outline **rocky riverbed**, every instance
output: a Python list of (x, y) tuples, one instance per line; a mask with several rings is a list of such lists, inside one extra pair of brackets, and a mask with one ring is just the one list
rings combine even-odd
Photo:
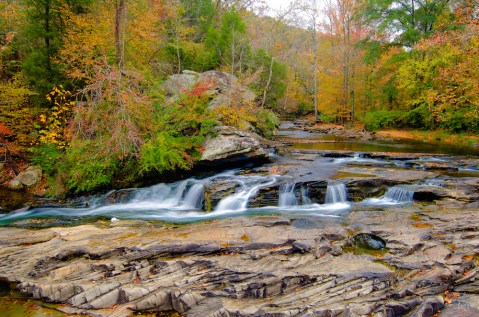
[[(273, 215), (225, 219), (187, 225), (175, 226), (139, 221), (98, 222), (83, 226), (34, 230), (4, 227), (0, 232), (0, 280), (37, 299), (48, 302), (65, 303), (60, 309), (67, 313), (84, 313), (93, 316), (128, 316), (133, 312), (177, 311), (186, 316), (379, 316), (430, 316), (479, 316), (479, 209), (452, 209), (439, 204), (414, 206), (387, 211), (354, 211), (345, 218), (326, 221), (307, 217), (289, 218)], [(354, 244), (360, 234), (366, 234), (366, 245)], [(385, 249), (378, 249), (377, 243), (381, 238), (385, 243)]]

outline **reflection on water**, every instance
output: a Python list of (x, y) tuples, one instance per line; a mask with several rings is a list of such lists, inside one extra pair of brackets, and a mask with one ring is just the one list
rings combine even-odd
[[(330, 134), (316, 133), (299, 130), (284, 130), (279, 132), (280, 137), (288, 138), (289, 141), (294, 143), (292, 148), (314, 150), (346, 150), (356, 152), (390, 152), (413, 153), (429, 153), (479, 156), (479, 149), (471, 146), (460, 146), (452, 144), (447, 144), (439, 142), (425, 142), (422, 140), (412, 140), (408, 139), (394, 140), (366, 140), (353, 139)], [(302, 142), (302, 140), (323, 141), (336, 141), (333, 143), (323, 143), (319, 142), (315, 143)], [(294, 142), (295, 138), (299, 142)]]
[(344, 150), (356, 152), (389, 152), (412, 153), (426, 153), (441, 154), (464, 155), (479, 155), (479, 149), (471, 147), (429, 143), (416, 142), (410, 141), (370, 141), (348, 140), (331, 143), (294, 143), (291, 147), (296, 149), (317, 150), (333, 151), (336, 150)]

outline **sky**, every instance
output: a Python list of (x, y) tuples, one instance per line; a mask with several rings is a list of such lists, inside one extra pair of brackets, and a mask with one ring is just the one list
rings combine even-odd
[(270, 8), (271, 7), (274, 10), (285, 9), (291, 2), (291, 0), (266, 0), (266, 2)]

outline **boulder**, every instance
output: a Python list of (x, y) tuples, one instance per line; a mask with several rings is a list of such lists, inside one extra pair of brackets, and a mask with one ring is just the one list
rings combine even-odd
[(166, 80), (163, 86), (168, 96), (170, 96), (170, 101), (174, 101), (178, 100), (179, 96), (183, 93), (191, 90), (198, 79), (198, 76), (193, 74), (187, 73), (189, 74), (175, 74), (170, 76), (168, 80)]
[(8, 184), (8, 188), (12, 190), (19, 190), (23, 189), (24, 186), (23, 185), (18, 179), (12, 179)]
[(351, 240), (353, 246), (369, 250), (382, 250), (386, 248), (386, 242), (381, 238), (380, 237), (373, 234), (365, 233), (358, 233), (353, 236)]
[(172, 75), (164, 82), (163, 86), (170, 101), (177, 101), (183, 93), (191, 91), (199, 82), (208, 88), (204, 93), (212, 98), (208, 107), (212, 109), (224, 106), (230, 106), (232, 103), (237, 104), (244, 104), (252, 102), (256, 97), (255, 93), (250, 89), (240, 84), (234, 75), (227, 73), (213, 70), (202, 73), (193, 72), (185, 69), (181, 74), (176, 74)]
[(41, 180), (42, 176), (42, 171), (40, 167), (36, 166), (31, 166), (26, 169), (26, 171), (20, 173), (15, 179), (17, 180), (23, 185), (27, 187), (32, 187), (38, 183)]
[(220, 126), (213, 131), (216, 135), (207, 139), (203, 146), (204, 150), (201, 158), (200, 163), (209, 163), (213, 162), (217, 163), (221, 162), (226, 163), (231, 163), (239, 161), (256, 160), (265, 160), (268, 158), (268, 154), (260, 145), (260, 143), (253, 134), (239, 130), (235, 128), (224, 126)]

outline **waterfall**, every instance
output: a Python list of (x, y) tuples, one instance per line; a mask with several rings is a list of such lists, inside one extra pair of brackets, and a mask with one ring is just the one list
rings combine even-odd
[(271, 185), (276, 182), (276, 176), (236, 176), (234, 181), (240, 184), (240, 189), (235, 193), (221, 199), (215, 209), (215, 211), (238, 211), (245, 210), (247, 207), (249, 199), (254, 196), (261, 187), (265, 187)]
[(385, 199), (393, 201), (407, 203), (407, 202), (411, 202), (413, 201), (414, 191), (406, 189), (406, 188), (398, 186), (394, 186), (396, 187), (389, 188), (386, 192), (384, 196)]
[(186, 188), (188, 184), (188, 180), (183, 181), (171, 184), (165, 184), (163, 183), (139, 190), (136, 194), (131, 202), (133, 203), (142, 202), (151, 202), (158, 203), (165, 206), (174, 206), (179, 204), (184, 194)]
[(204, 200), (204, 188), (203, 184), (199, 183), (194, 183), (189, 189), (186, 193), (185, 197), (183, 200), (183, 205), (188, 206), (190, 206), (195, 209), (200, 209), (202, 208), (202, 204)]
[(203, 183), (195, 179), (186, 180), (170, 184), (160, 184), (139, 190), (128, 204), (140, 204), (159, 207), (157, 208), (194, 209), (201, 209), (204, 196), (204, 192)]
[(343, 203), (347, 202), (347, 189), (344, 183), (337, 183), (335, 184), (328, 184), (326, 194), (325, 203), (328, 204)]
[(287, 184), (284, 184), (280, 185), (279, 192), (279, 200), (278, 205), (279, 207), (283, 207), (294, 206), (298, 204), (298, 202), (294, 191), (295, 187), (295, 183), (291, 183)]
[(303, 205), (307, 205), (311, 204), (311, 201), (309, 197), (308, 196), (308, 192), (306, 187), (305, 186), (301, 186), (301, 200)]

